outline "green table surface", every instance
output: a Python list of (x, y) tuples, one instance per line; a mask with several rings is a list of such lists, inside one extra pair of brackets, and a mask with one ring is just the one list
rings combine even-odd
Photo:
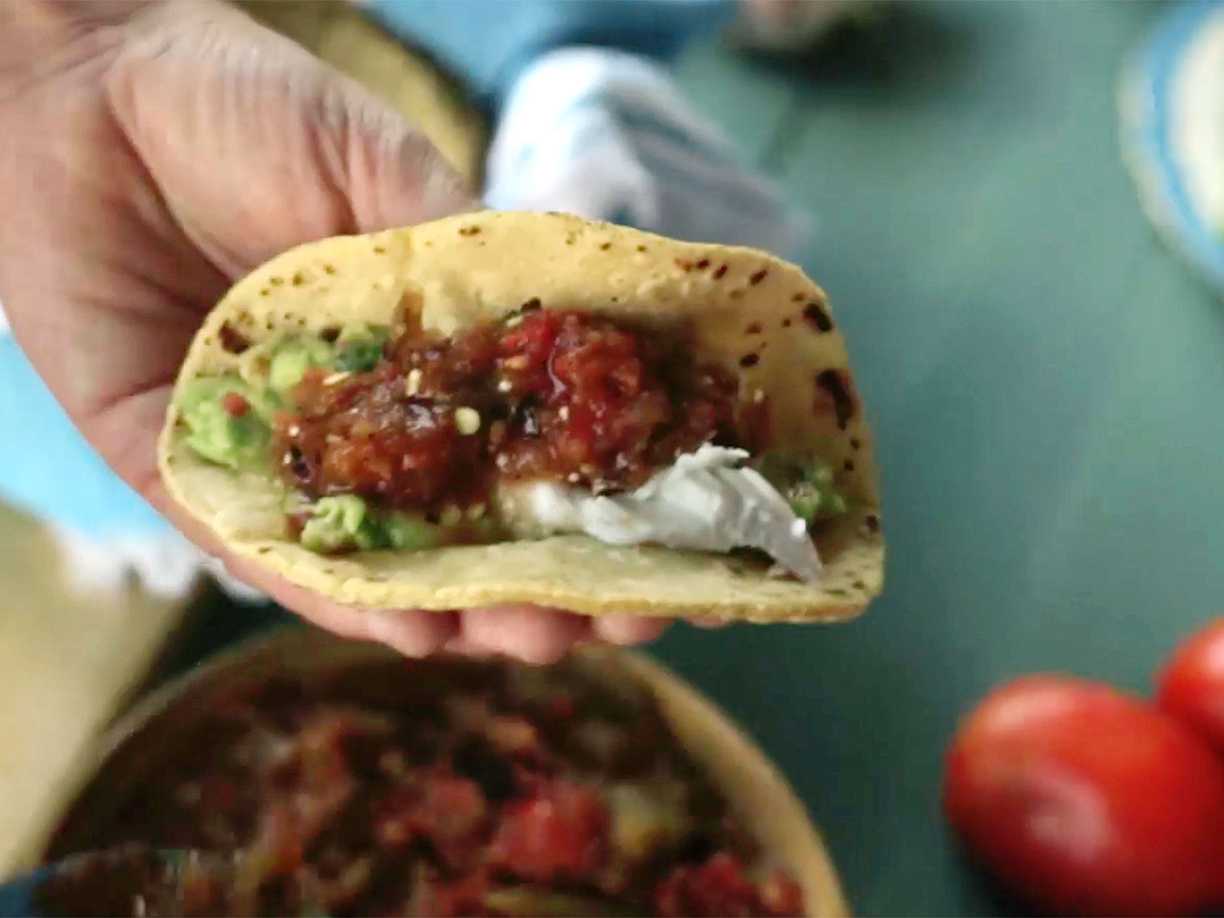
[[(839, 627), (745, 626), (712, 633), (677, 626), (656, 647), (656, 653), (703, 688), (749, 728), (790, 777), (825, 834), (857, 914), (983, 914), (1009, 910), (963, 863), (939, 818), (941, 755), (960, 715), (995, 682), (1035, 670), (1074, 671), (1145, 692), (1155, 664), (1182, 634), (1213, 614), (1224, 591), (1224, 484), (1224, 309), (1156, 239), (1142, 215), (1118, 152), (1115, 95), (1122, 61), (1163, 7), (1138, 4), (963, 3), (902, 6), (891, 20), (815, 62), (779, 67), (734, 58), (715, 43), (698, 46), (680, 64), (681, 79), (703, 109), (731, 128), (819, 222), (803, 264), (828, 290), (846, 335), (877, 437), (889, 548), (887, 593), (860, 621)], [(215, 645), (250, 626), (249, 612), (222, 609), (210, 618), (208, 642)], [(179, 662), (199, 655), (198, 641)]]
[(827, 290), (845, 333), (877, 437), (889, 549), (886, 595), (857, 623), (835, 628), (741, 628), (713, 636), (677, 631), (661, 643), (660, 654), (700, 684), (752, 729), (791, 777), (826, 833), (854, 909), (861, 914), (977, 914), (1001, 909), (962, 865), (939, 817), (940, 759), (958, 718), (993, 683), (1033, 670), (1069, 670), (1146, 692), (1155, 664), (1180, 636), (1219, 610), (1224, 591), (1224, 307), (1154, 238), (1120, 158), (1115, 93), (1125, 59), (1166, 6), (1116, 3), (966, 3), (904, 5), (875, 30), (810, 63), (778, 70), (734, 61), (710, 44), (683, 61), (683, 81), (705, 110), (731, 129), (746, 126), (751, 151), (817, 219), (817, 231), (802, 263)]

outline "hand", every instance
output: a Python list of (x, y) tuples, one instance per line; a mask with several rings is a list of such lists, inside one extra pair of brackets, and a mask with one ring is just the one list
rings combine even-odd
[(372, 612), (338, 605), (232, 556), (169, 499), (155, 464), (155, 444), (178, 367), (205, 312), (235, 280), (268, 257), (304, 241), (419, 222), (473, 206), (473, 201), (430, 143), (391, 109), (299, 48), (221, 3), (58, 3), (41, 0), (0, 1), (0, 291), (16, 336), (29, 358), (82, 432), (115, 470), (201, 547), (223, 558), (232, 572), (308, 619), (343, 636), (379, 640), (415, 657), (447, 647), (473, 653), (503, 652), (538, 663), (556, 659), (577, 642), (593, 638), (627, 644), (655, 638), (665, 624), (629, 616), (589, 619), (557, 610), (518, 606), (445, 614), (400, 610)]

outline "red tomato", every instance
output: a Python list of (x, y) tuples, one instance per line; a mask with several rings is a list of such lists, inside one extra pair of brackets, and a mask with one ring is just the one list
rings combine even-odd
[(1157, 704), (1166, 712), (1194, 728), (1220, 753), (1224, 753), (1224, 617), (1198, 632), (1178, 647), (1159, 676)]
[(250, 406), (246, 398), (238, 393), (230, 391), (223, 396), (221, 403), (224, 410), (232, 417), (239, 418), (245, 415), (249, 410)]
[(1184, 726), (1137, 699), (1100, 684), (1061, 676), (1041, 675), (1019, 679), (992, 692), (962, 724), (947, 755), (944, 791), (945, 815), (975, 856), (1005, 884), (1033, 904), (1061, 913), (1096, 914), (1187, 914), (1214, 904), (1224, 866), (1224, 768), (1207, 745)]
[(549, 882), (558, 878), (585, 879), (604, 862), (609, 815), (596, 790), (559, 778), (543, 785), (532, 799), (515, 801), (506, 807), (490, 847), (490, 863), (527, 879)]

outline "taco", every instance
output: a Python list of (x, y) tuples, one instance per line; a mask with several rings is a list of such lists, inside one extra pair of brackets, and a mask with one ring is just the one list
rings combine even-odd
[(209, 315), (192, 345), (178, 380), (160, 445), (160, 468), (170, 493), (234, 550), (307, 587), (357, 606), (447, 609), (511, 602), (539, 603), (589, 614), (708, 615), (757, 621), (839, 619), (859, 612), (882, 587), (884, 551), (870, 438), (842, 341), (823, 293), (794, 266), (755, 250), (680, 242), (617, 226), (556, 214), (485, 212), (364, 236), (334, 238), (292, 249), (241, 280)]

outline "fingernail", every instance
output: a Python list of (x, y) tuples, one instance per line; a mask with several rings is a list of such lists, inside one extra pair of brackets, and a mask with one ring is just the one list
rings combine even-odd
[(413, 610), (382, 610), (369, 612), (368, 629), (370, 637), (391, 647), (403, 655), (416, 658), (427, 656), (438, 651), (459, 632), (458, 622), (454, 613)]
[(592, 628), (596, 637), (611, 644), (626, 646), (644, 643), (657, 639), (670, 624), (670, 619), (651, 618), (642, 616), (614, 614), (595, 618)]

